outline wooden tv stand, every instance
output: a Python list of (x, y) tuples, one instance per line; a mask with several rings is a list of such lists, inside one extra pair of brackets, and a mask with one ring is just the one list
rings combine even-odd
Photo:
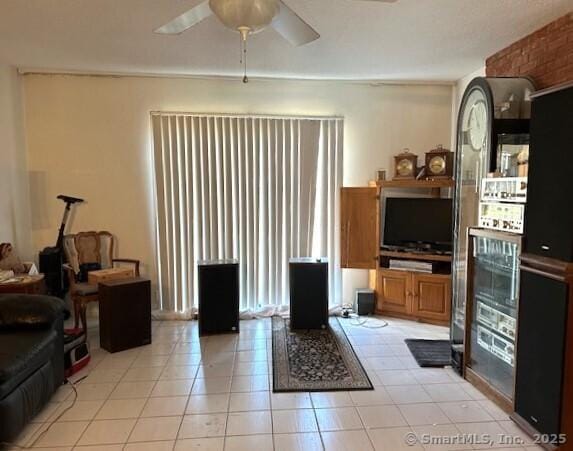
[[(370, 269), (369, 284), (376, 294), (376, 313), (383, 315), (416, 320), (441, 325), (449, 325), (451, 309), (451, 256), (439, 254), (380, 250), (380, 200), (383, 189), (429, 189), (432, 197), (441, 197), (441, 189), (453, 188), (454, 184), (452, 180), (427, 181), (400, 181), (371, 182), (369, 187), (351, 188), (342, 188), (341, 203), (341, 268), (355, 268)], [(437, 271), (433, 273), (388, 269), (390, 258), (432, 262), (437, 263)]]

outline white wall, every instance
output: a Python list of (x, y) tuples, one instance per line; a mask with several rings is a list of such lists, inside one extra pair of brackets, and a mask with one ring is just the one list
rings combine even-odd
[(0, 242), (11, 242), (15, 246), (15, 250), (24, 261), (33, 258), (33, 248), (31, 238), (30, 213), (26, 159), (24, 140), (21, 81), (16, 69), (10, 66), (0, 65)]
[[(26, 75), (25, 80), (25, 104), (35, 247), (40, 248), (54, 241), (63, 205), (54, 198), (61, 193), (85, 197), (88, 202), (77, 209), (72, 230), (108, 229), (118, 236), (121, 256), (141, 259), (148, 274), (155, 277), (153, 180), (150, 163), (150, 111), (170, 111), (291, 115), (345, 116), (344, 184), (348, 186), (365, 186), (379, 168), (392, 169), (392, 157), (406, 146), (421, 155), (439, 143), (448, 144), (451, 133), (452, 86), (373, 85), (335, 82), (253, 81), (246, 86), (237, 81), (165, 78), (105, 77), (50, 75)], [(367, 271), (343, 270), (344, 300), (351, 301), (355, 288), (367, 286)]]

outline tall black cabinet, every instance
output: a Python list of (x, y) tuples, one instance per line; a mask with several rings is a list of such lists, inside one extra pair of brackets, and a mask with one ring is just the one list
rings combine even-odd
[(573, 450), (573, 190), (571, 184), (573, 173), (573, 84), (543, 91), (533, 95), (531, 125), (531, 151), (525, 226), (526, 234), (521, 264), (517, 357), (515, 387), (515, 412), (512, 418), (548, 449)]

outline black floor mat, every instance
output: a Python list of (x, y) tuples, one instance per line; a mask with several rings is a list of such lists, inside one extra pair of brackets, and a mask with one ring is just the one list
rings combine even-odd
[(406, 339), (405, 342), (420, 367), (442, 367), (451, 365), (451, 342), (448, 340), (438, 340), (416, 339)]

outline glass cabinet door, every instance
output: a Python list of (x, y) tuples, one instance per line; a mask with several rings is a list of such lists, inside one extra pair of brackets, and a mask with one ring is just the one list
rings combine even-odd
[(467, 230), (478, 225), (479, 194), (482, 178), (499, 167), (508, 176), (517, 172), (517, 176), (527, 176), (527, 171), (529, 122), (531, 106), (530, 94), (536, 90), (530, 80), (525, 78), (500, 77), (477, 77), (468, 86), (463, 96), (458, 117), (455, 174), (456, 186), (454, 196), (454, 239), (452, 271), (453, 295), (451, 337), (455, 344), (463, 343), (466, 337), (465, 324), (466, 302), (468, 273), (467, 262)]
[[(486, 125), (487, 115), (483, 116), (484, 112), (489, 112), (488, 99), (483, 89), (476, 87), (468, 96), (460, 114), (458, 137), (456, 180), (456, 192), (454, 204), (454, 237), (453, 260), (453, 288), (452, 339), (454, 343), (463, 343), (467, 287), (466, 283), (467, 277), (467, 230), (471, 227), (476, 226), (478, 222), (479, 190), (482, 178), (489, 172), (490, 148), (489, 132)], [(478, 135), (476, 130), (483, 130), (482, 139), (471, 138)]]
[(502, 134), (497, 136), (497, 144), (496, 161), (497, 171), (504, 177), (524, 177), (528, 176), (527, 167), (529, 156), (529, 134)]
[(499, 238), (492, 232), (491, 237), (479, 236), (471, 236), (473, 248), (472, 263), (472, 299), (471, 340), (469, 365), (471, 369), (484, 379), (495, 389), (511, 399), (513, 398), (515, 351), (519, 281), (519, 263), (520, 245), (516, 239), (509, 240), (501, 234)]

